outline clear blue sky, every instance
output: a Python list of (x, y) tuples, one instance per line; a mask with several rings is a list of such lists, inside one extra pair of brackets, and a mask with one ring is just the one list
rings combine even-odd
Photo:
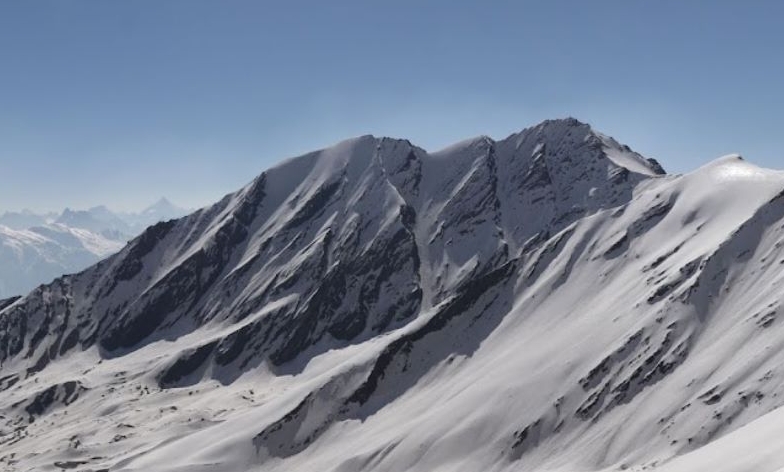
[(204, 205), (241, 186), (274, 162), (357, 135), (370, 133), (408, 138), (431, 151), (479, 133), (499, 138), (545, 119), (570, 115), (590, 123), (675, 172), (687, 171), (724, 153), (739, 152), (754, 163), (784, 169), (784, 55), (784, 1), (597, 0), (481, 1), (434, 0), (358, 1), (180, 1), (26, 0), (0, 2), (0, 210), (26, 207), (40, 210), (105, 204), (118, 209), (137, 209), (164, 195), (183, 205)]

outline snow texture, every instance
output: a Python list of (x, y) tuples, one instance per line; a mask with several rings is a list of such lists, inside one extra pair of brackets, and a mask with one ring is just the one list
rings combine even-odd
[(784, 296), (784, 173), (758, 168), (733, 155), (721, 158), (687, 175), (666, 175), (659, 165), (574, 119), (550, 120), (497, 142), (482, 136), (431, 154), (403, 140), (365, 136), (280, 163), (216, 204), (180, 219), (152, 226), (116, 254), (78, 274), (64, 276), (22, 298), (0, 301), (0, 470), (211, 471), (541, 471), (694, 470), (775, 472), (784, 466), (782, 403), (784, 396), (784, 331), (779, 313)]

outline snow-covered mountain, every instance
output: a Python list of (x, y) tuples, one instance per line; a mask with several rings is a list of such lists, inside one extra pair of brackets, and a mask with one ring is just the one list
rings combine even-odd
[(193, 211), (178, 206), (174, 204), (166, 198), (162, 197), (152, 205), (137, 213), (120, 213), (119, 217), (129, 225), (133, 230), (135, 234), (151, 225), (161, 221), (166, 221), (184, 216)]
[(0, 216), (0, 298), (26, 293), (41, 283), (48, 283), (62, 274), (79, 272), (120, 249), (131, 239), (152, 224), (182, 216), (188, 212), (172, 204), (166, 198), (138, 213), (114, 213), (103, 205), (84, 210), (65, 209), (62, 213), (37, 214), (28, 210), (17, 212), (7, 212)]
[(86, 210), (73, 210), (66, 208), (55, 221), (60, 224), (75, 228), (86, 229), (96, 233), (114, 235), (135, 236), (148, 227), (158, 222), (170, 220), (184, 216), (191, 211), (178, 207), (165, 198), (161, 198), (156, 202), (138, 213), (130, 212), (115, 212), (104, 206), (96, 206)]
[(126, 244), (126, 240), (119, 240), (78, 228), (73, 228), (60, 224), (50, 224), (26, 229), (13, 229), (0, 225), (0, 298), (28, 292), (39, 284), (46, 283), (66, 273), (71, 273), (81, 270), (118, 251)]
[(17, 212), (4, 212), (0, 217), (0, 226), (4, 226), (11, 229), (18, 230), (23, 230), (38, 226), (42, 226), (50, 223), (58, 218), (58, 214), (54, 213), (48, 213), (40, 214), (27, 209)]
[(775, 471), (784, 466), (784, 448), (779, 442), (784, 394), (784, 332), (779, 315), (784, 297), (784, 173), (758, 168), (736, 156), (723, 157), (687, 175), (666, 175), (659, 165), (574, 119), (547, 121), (497, 142), (482, 136), (431, 154), (403, 140), (365, 136), (283, 162), (219, 202), (183, 218), (152, 226), (118, 253), (79, 274), (66, 276), (19, 299), (0, 302), (0, 465), (12, 470), (211, 471), (524, 471), (685, 470)]
[(104, 206), (99, 206), (84, 210), (73, 210), (67, 207), (55, 221), (58, 224), (69, 227), (83, 229), (99, 234), (117, 235), (120, 237), (131, 237), (136, 234), (129, 223), (125, 221), (119, 216)]

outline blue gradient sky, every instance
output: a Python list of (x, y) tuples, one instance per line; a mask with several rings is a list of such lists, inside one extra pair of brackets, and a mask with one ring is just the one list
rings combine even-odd
[(165, 194), (180, 205), (204, 205), (235, 189), (275, 162), (352, 136), (369, 133), (407, 138), (432, 151), (454, 141), (484, 133), (498, 139), (547, 118), (574, 115), (660, 162), (671, 172), (685, 172), (724, 153), (739, 152), (752, 162), (771, 167), (784, 167), (782, 112), (784, 108), (784, 27), (784, 2), (770, 1), (507, 1), (485, 2), (398, 0), (394, 2), (358, 1), (117, 1), (25, 0), (0, 4), (0, 211), (25, 207), (41, 210), (106, 204), (117, 209), (137, 209)]

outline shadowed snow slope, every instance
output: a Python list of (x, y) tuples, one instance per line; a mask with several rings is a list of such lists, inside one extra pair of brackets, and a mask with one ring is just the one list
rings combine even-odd
[(179, 220), (154, 225), (118, 253), (79, 274), (64, 276), (18, 300), (0, 301), (0, 466), (14, 470), (211, 471), (527, 471), (684, 470), (773, 471), (784, 466), (784, 448), (777, 447), (784, 381), (784, 330), (780, 314), (784, 293), (784, 176), (728, 155), (684, 176), (665, 175), (660, 166), (574, 119), (548, 121), (497, 142), (482, 136), (431, 154), (403, 140), (365, 136), (283, 162), (219, 202)]

